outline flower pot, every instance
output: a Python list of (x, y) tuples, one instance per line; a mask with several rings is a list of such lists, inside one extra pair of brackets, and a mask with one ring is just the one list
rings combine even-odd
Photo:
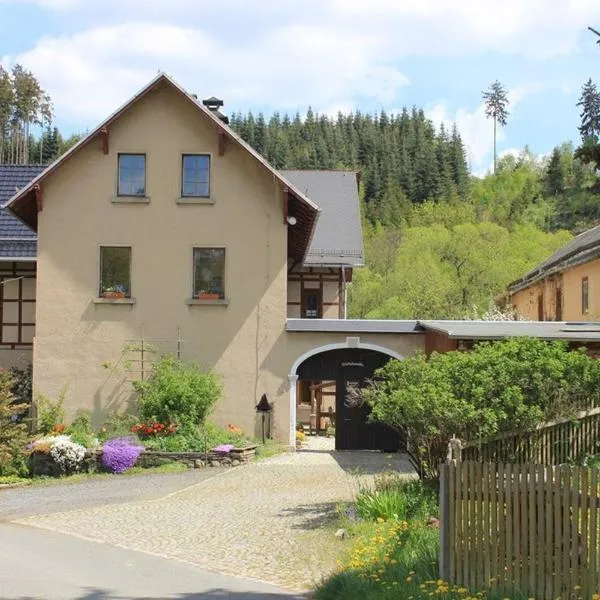
[(105, 291), (104, 293), (103, 291), (103, 297), (105, 298), (116, 299), (125, 298), (125, 294), (126, 293), (122, 292)]
[(197, 293), (197, 298), (201, 300), (219, 300), (221, 296), (217, 293)]

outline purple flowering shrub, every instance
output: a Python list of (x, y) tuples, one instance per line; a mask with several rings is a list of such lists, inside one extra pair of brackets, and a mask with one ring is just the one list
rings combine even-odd
[(103, 444), (102, 464), (107, 470), (113, 473), (121, 473), (133, 467), (144, 448), (135, 442), (132, 438), (122, 437), (108, 440)]

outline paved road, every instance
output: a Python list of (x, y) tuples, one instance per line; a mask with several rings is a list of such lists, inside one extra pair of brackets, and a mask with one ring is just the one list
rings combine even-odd
[(76, 509), (135, 501), (150, 500), (162, 497), (206, 480), (220, 473), (222, 469), (196, 469), (177, 473), (129, 475), (125, 476), (116, 475), (99, 478), (94, 478), (77, 483), (64, 484), (54, 483), (50, 485), (16, 488), (0, 490), (0, 522), (26, 516), (48, 514)]
[(142, 553), (87, 541), (53, 532), (11, 524), (0, 524), (0, 599), (5, 600), (148, 600), (152, 599), (207, 600), (290, 600), (298, 597), (269, 585), (206, 572), (190, 565)]

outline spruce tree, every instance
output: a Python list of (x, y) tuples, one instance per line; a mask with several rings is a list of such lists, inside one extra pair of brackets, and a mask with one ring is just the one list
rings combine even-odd
[(551, 196), (556, 196), (565, 192), (565, 175), (563, 167), (561, 153), (559, 148), (555, 147), (553, 151), (546, 170), (544, 185), (546, 193)]
[(506, 88), (497, 80), (490, 85), (488, 90), (481, 92), (484, 100), (486, 117), (493, 119), (493, 140), (494, 162), (494, 173), (496, 172), (497, 158), (497, 125), (506, 126), (509, 113), (507, 109), (509, 103)]
[(578, 129), (584, 144), (589, 143), (597, 144), (600, 134), (600, 95), (595, 85), (590, 78), (583, 86), (581, 96), (577, 104), (581, 109), (580, 117), (581, 123)]

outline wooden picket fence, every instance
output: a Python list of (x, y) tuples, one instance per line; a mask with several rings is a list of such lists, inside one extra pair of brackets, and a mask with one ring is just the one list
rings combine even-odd
[(454, 584), (465, 586), (472, 592), (489, 588), (522, 593), (527, 598), (554, 600), (559, 597), (563, 600), (579, 598), (589, 599), (600, 590), (600, 554), (598, 550), (600, 519), (599, 470), (578, 467), (525, 464), (519, 465), (452, 461), (440, 466), (441, 534), (440, 577)]
[(526, 432), (505, 434), (484, 442), (468, 442), (462, 446), (462, 460), (467, 460), (512, 463), (529, 463), (551, 465), (558, 465), (578, 459), (587, 454), (597, 454), (600, 450), (598, 443), (600, 439), (600, 408), (592, 408), (566, 420), (544, 424), (532, 431)]

